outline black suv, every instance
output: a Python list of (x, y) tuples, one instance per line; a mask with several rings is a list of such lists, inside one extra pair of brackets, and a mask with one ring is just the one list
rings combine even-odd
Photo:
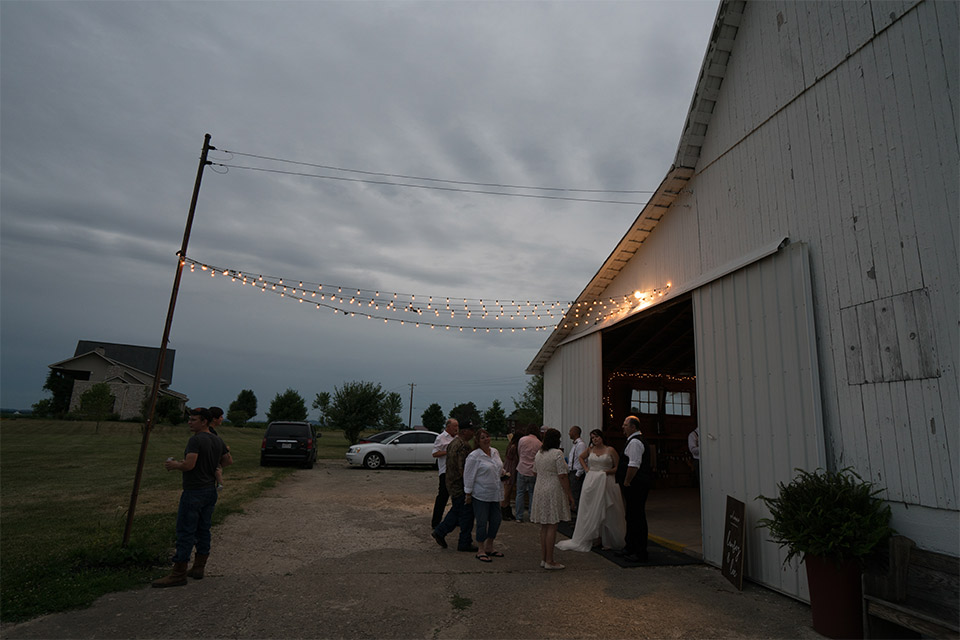
[(284, 461), (297, 462), (307, 469), (312, 468), (317, 459), (317, 439), (319, 435), (311, 424), (304, 422), (271, 422), (267, 428), (261, 446), (260, 465), (265, 467), (268, 462), (279, 462)]

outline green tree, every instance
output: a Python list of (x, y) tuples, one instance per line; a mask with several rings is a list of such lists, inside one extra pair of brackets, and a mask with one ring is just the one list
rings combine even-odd
[(101, 382), (93, 385), (86, 391), (81, 394), (80, 399), (79, 411), (82, 416), (87, 419), (96, 421), (96, 432), (98, 432), (101, 421), (105, 419), (112, 413), (116, 399), (107, 383)]
[(36, 417), (47, 417), (52, 415), (52, 407), (53, 401), (49, 398), (45, 398), (32, 405), (32, 415)]
[(326, 417), (330, 405), (331, 397), (329, 392), (318, 392), (311, 406), (315, 409), (319, 409), (319, 422), (321, 427), (327, 426), (327, 421)]
[(227, 414), (227, 419), (233, 424), (237, 426), (242, 426), (257, 414), (257, 399), (253, 391), (245, 389), (238, 394), (236, 399), (230, 404)]
[(51, 391), (52, 395), (48, 409), (48, 415), (57, 416), (64, 416), (69, 412), (70, 402), (72, 394), (74, 381), (73, 378), (68, 377), (59, 371), (51, 370), (42, 389)]
[(283, 394), (278, 393), (271, 403), (267, 416), (267, 422), (280, 421), (304, 421), (307, 417), (307, 409), (303, 397), (295, 390), (288, 388)]
[(422, 424), (427, 430), (439, 433), (445, 426), (446, 418), (439, 403), (433, 403), (421, 414), (421, 420)]
[[(154, 417), (154, 424), (167, 423), (173, 425), (178, 425), (184, 421), (184, 411), (179, 401), (176, 397), (168, 395), (160, 394), (157, 400)], [(141, 417), (145, 422), (149, 409), (150, 397), (149, 393), (144, 399), (141, 406)]]
[(343, 430), (345, 436), (351, 444), (355, 444), (362, 430), (367, 426), (380, 424), (382, 413), (382, 405), (385, 395), (382, 391), (380, 385), (370, 382), (361, 381), (344, 383), (340, 388), (335, 389), (327, 416), (330, 426)]
[(460, 425), (466, 424), (471, 421), (475, 428), (479, 428), (483, 426), (483, 421), (478, 409), (473, 402), (470, 402), (457, 405), (450, 411), (450, 418), (456, 419)]
[(490, 407), (484, 412), (483, 421), (485, 428), (492, 434), (501, 435), (507, 433), (507, 424), (506, 415), (501, 405), (500, 401), (495, 399)]
[(520, 399), (512, 398), (515, 405), (515, 416), (518, 422), (525, 424), (539, 425), (543, 425), (543, 400), (544, 390), (543, 373), (534, 376), (528, 381), (527, 386)]
[(396, 392), (390, 392), (384, 398), (382, 405), (382, 413), (380, 423), (385, 429), (398, 429), (404, 427), (404, 421), (401, 415), (403, 407), (403, 400), (401, 395)]

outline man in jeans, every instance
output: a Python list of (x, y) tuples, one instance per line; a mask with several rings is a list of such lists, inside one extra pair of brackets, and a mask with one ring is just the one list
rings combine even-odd
[[(516, 501), (516, 521), (519, 523), (524, 521), (524, 513), (531, 503), (536, 479), (533, 468), (535, 456), (543, 444), (538, 436), (539, 431), (538, 427), (531, 427), (527, 432), (518, 442), (517, 488)], [(525, 496), (529, 496), (529, 500), (525, 500)], [(529, 521), (529, 513), (526, 520)]]
[[(190, 411), (188, 424), (192, 435), (186, 446), (183, 460), (168, 459), (164, 464), (168, 471), (175, 470), (183, 472), (183, 487), (178, 510), (176, 529), (176, 550), (173, 570), (169, 575), (153, 582), (152, 587), (185, 586), (188, 576), (202, 580), (206, 562), (209, 556), (211, 539), (210, 531), (213, 511), (217, 501), (216, 470), (218, 465), (225, 467), (232, 463), (232, 458), (226, 445), (220, 437), (211, 433), (209, 429), (211, 416), (206, 408), (198, 408)], [(197, 551), (194, 565), (188, 572), (187, 568), (194, 545)]]
[(442, 520), (444, 510), (449, 498), (449, 493), (446, 486), (447, 447), (458, 434), (459, 426), (457, 419), (449, 418), (446, 423), (444, 430), (436, 437), (432, 451), (432, 456), (437, 459), (438, 464), (439, 484), (432, 517), (431, 526), (434, 530)]
[(448, 548), (444, 537), (456, 528), (460, 528), (457, 551), (477, 551), (478, 547), (473, 545), (472, 532), (474, 520), (473, 506), (466, 505), (463, 477), (466, 459), (472, 449), (470, 442), (474, 434), (474, 427), (469, 421), (459, 427), (458, 436), (447, 446), (446, 469), (445, 479), (451, 502), (451, 507), (446, 516), (434, 530), (431, 535), (441, 548)]

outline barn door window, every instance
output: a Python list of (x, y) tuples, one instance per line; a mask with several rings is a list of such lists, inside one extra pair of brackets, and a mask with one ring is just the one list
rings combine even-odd
[(665, 411), (666, 415), (686, 416), (691, 416), (692, 412), (692, 394), (689, 392), (677, 392), (667, 391), (665, 395)]
[(649, 389), (633, 389), (631, 393), (631, 413), (636, 414), (649, 414), (656, 415), (658, 412), (658, 407), (659, 399), (657, 390)]

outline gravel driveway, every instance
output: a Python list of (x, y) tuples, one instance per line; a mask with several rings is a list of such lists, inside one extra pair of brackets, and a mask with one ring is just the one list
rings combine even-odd
[(504, 522), (497, 542), (506, 557), (484, 565), (471, 554), (439, 549), (428, 533), (436, 484), (436, 472), (389, 469), (374, 471), (349, 468), (341, 461), (320, 461), (313, 470), (301, 470), (214, 530), (213, 547), (206, 578), (183, 587), (138, 590), (104, 596), (88, 609), (51, 615), (3, 628), (3, 638), (603, 638), (815, 638), (808, 606), (750, 583), (739, 593), (714, 568), (703, 565), (622, 569), (593, 553), (558, 552), (566, 571), (545, 571), (539, 568), (538, 526)]

